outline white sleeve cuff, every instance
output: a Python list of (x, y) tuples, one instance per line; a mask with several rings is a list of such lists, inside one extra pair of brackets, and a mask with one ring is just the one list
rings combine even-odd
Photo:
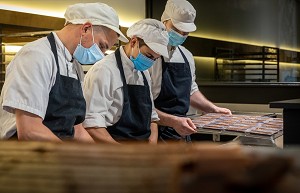
[(160, 120), (156, 111), (154, 110), (152, 110), (151, 118), (151, 122), (156, 122)]
[(97, 127), (102, 127), (106, 128), (107, 127), (106, 124), (105, 117), (102, 116), (104, 115), (97, 114), (93, 114), (87, 113), (85, 119), (85, 121), (83, 123), (83, 127), (86, 128), (94, 127), (99, 128)]
[(15, 113), (15, 109), (17, 109), (25, 111), (36, 115), (42, 118), (43, 119), (44, 119), (45, 113), (39, 110), (22, 103), (20, 103), (13, 101), (5, 100), (2, 105), (4, 110), (11, 113)]
[(196, 82), (193, 82), (191, 88), (190, 96), (193, 95), (196, 91), (200, 91), (199, 90), (198, 86)]

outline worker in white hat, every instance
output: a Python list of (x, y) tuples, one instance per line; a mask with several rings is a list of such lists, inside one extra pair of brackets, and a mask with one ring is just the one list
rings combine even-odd
[(127, 32), (127, 36), (131, 38), (129, 43), (119, 48), (113, 53), (107, 56), (102, 60), (96, 63), (87, 73), (84, 80), (84, 95), (87, 102), (87, 107), (86, 118), (83, 124), (95, 141), (100, 141), (110, 143), (120, 143), (131, 140), (138, 141), (148, 141), (156, 144), (158, 135), (157, 126), (158, 117), (155, 111), (152, 98), (150, 76), (148, 70), (160, 56), (168, 57), (167, 47), (168, 43), (168, 34), (163, 24), (159, 21), (152, 19), (144, 19), (132, 25)]
[(81, 141), (93, 142), (93, 140), (83, 127), (82, 123), (85, 117), (86, 105), (83, 95), (81, 84), (83, 80), (83, 70), (80, 64), (92, 64), (103, 58), (104, 52), (112, 47), (118, 39), (123, 41), (127, 41), (126, 37), (119, 31), (119, 21), (118, 16), (114, 9), (107, 5), (102, 3), (80, 3), (68, 7), (65, 13), (66, 24), (59, 32), (53, 32), (47, 36), (24, 46), (17, 54), (7, 68), (6, 78), (1, 95), (0, 101), (2, 106), (0, 113), (0, 134), (3, 139), (13, 138), (21, 140), (50, 141), (58, 141), (70, 139)]
[(159, 138), (164, 141), (171, 140), (180, 140), (184, 138), (186, 141), (190, 141), (190, 134), (196, 133), (196, 128), (190, 119), (186, 117), (190, 105), (201, 111), (207, 112), (213, 112), (231, 114), (229, 109), (218, 107), (204, 97), (198, 89), (198, 87), (195, 81), (195, 65), (193, 55), (185, 48), (181, 45), (185, 40), (190, 32), (197, 30), (194, 22), (196, 15), (196, 11), (188, 1), (184, 0), (168, 0), (166, 4), (165, 9), (162, 15), (161, 20), (165, 25), (169, 35), (169, 43), (168, 48), (169, 58), (163, 57), (159, 58), (149, 71), (151, 75), (152, 83), (152, 90), (155, 107), (160, 118), (159, 125)]

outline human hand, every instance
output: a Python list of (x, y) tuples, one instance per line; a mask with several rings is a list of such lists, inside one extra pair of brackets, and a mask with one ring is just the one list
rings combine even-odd
[(215, 108), (215, 113), (219, 113), (231, 115), (232, 114), (230, 110), (226, 108), (218, 107)]
[(182, 117), (176, 117), (174, 121), (174, 123), (172, 127), (176, 130), (177, 133), (184, 137), (185, 136), (190, 135), (194, 133), (196, 133), (196, 126), (195, 126), (190, 118)]

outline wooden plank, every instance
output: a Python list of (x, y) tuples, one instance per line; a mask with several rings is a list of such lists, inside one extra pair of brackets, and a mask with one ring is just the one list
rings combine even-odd
[[(232, 192), (229, 185), (239, 186), (242, 193), (250, 187), (265, 188), (259, 182), (272, 183), (280, 179), (291, 167), (290, 158), (272, 156), (267, 159), (263, 156), (255, 156), (235, 145), (231, 146), (221, 146), (214, 144), (203, 144), (193, 143), (193, 145), (183, 144), (174, 144), (153, 146), (145, 144), (135, 143), (121, 145), (91, 144), (84, 144), (67, 142), (62, 144), (34, 142), (1, 141), (0, 146), (0, 192), (11, 193), (30, 193), (35, 192), (44, 193), (87, 193), (91, 192), (110, 193), (130, 192), (149, 193), (164, 193), (199, 192), (200, 187), (202, 192)], [(266, 174), (254, 172), (257, 168), (265, 168)], [(256, 181), (252, 179), (262, 176)], [(270, 167), (274, 172), (269, 171)]]

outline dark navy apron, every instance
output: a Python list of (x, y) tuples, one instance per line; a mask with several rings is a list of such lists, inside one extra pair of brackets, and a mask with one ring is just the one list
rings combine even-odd
[[(190, 103), (190, 95), (191, 89), (192, 79), (189, 62), (186, 57), (181, 50), (178, 46), (178, 48), (184, 60), (184, 63), (179, 63), (165, 62), (162, 56), (162, 76), (161, 89), (160, 93), (156, 99), (154, 100), (155, 108), (165, 113), (178, 116), (185, 117), (189, 109)], [(182, 138), (173, 128), (166, 126), (159, 126), (159, 139), (163, 141), (173, 140), (182, 140)], [(185, 140), (190, 142), (190, 136), (187, 136)]]
[(61, 75), (59, 65), (54, 35), (52, 33), (47, 36), (50, 43), (52, 51), (55, 57), (57, 69), (56, 80), (54, 85), (51, 90), (49, 94), (49, 99), (46, 114), (43, 123), (46, 126), (58, 137), (62, 139), (74, 138), (74, 126), (83, 122), (85, 118), (86, 106), (85, 99), (84, 99), (80, 80), (77, 73), (77, 79), (66, 76)]
[(123, 90), (124, 100), (123, 105), (122, 114), (118, 122), (111, 126), (106, 128), (110, 134), (116, 141), (135, 140), (144, 141), (148, 140), (151, 132), (150, 129), (152, 109), (152, 104), (150, 96), (150, 91), (148, 83), (146, 78), (143, 72), (141, 72), (143, 77), (144, 85), (130, 85), (126, 83), (126, 81), (122, 63), (119, 48), (115, 52), (116, 61), (120, 72), (123, 85)]

